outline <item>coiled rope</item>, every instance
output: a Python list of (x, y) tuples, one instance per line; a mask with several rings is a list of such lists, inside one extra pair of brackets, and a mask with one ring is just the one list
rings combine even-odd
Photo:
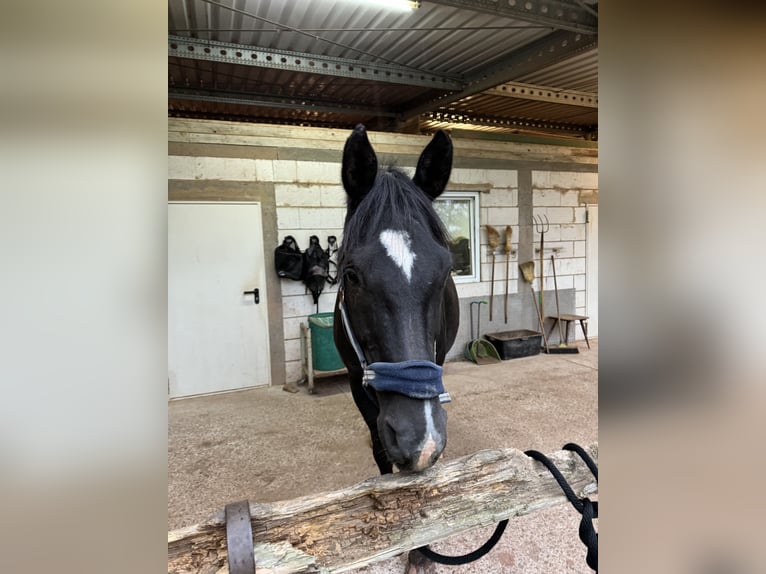
[[(585, 498), (578, 499), (571, 487), (556, 466), (552, 463), (548, 457), (536, 450), (527, 450), (525, 454), (543, 464), (553, 476), (564, 493), (567, 499), (582, 517), (579, 528), (579, 538), (587, 548), (586, 563), (593, 571), (598, 572), (598, 537), (593, 524), (593, 520), (598, 518), (598, 502)], [(490, 539), (479, 548), (467, 554), (460, 556), (446, 556), (432, 550), (427, 546), (421, 547), (416, 550), (428, 559), (434, 562), (447, 565), (460, 565), (472, 562), (486, 555), (500, 540), (509, 521), (505, 519), (498, 524)], [(574, 452), (583, 460), (598, 483), (598, 469), (596, 464), (582, 447), (573, 443), (568, 443), (561, 448)]]

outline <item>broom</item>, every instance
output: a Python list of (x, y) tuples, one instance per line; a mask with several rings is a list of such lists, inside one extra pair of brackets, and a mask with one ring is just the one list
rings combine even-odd
[(499, 232), (491, 225), (486, 225), (488, 241), (492, 256), (491, 285), (491, 290), (489, 304), (489, 320), (492, 321), (493, 314), (493, 310), (495, 270), (495, 251), (500, 242)]
[(533, 284), (535, 278), (534, 271), (534, 261), (530, 261), (518, 265), (525, 281), (529, 284), (533, 299), (544, 343), (546, 353), (549, 353), (549, 349), (547, 339), (544, 328), (544, 326), (534, 289)]
[(579, 353), (579, 349), (577, 346), (569, 347), (564, 334), (561, 322), (561, 317), (557, 282), (557, 278), (554, 255), (551, 255), (551, 260), (554, 279), (555, 296), (557, 316), (556, 321), (558, 325), (560, 340), (558, 347), (550, 349), (550, 353), (567, 354), (574, 354)]

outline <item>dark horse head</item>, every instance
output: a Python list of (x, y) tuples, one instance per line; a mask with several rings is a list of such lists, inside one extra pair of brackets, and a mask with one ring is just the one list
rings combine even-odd
[(446, 444), (446, 414), (440, 400), (444, 393), (441, 376), (441, 366), (457, 332), (459, 318), (457, 294), (450, 274), (452, 261), (447, 234), (432, 206), (432, 201), (442, 193), (449, 179), (452, 161), (452, 143), (444, 132), (438, 131), (421, 155), (413, 179), (394, 167), (378, 171), (378, 160), (362, 125), (355, 128), (345, 144), (341, 177), (349, 201), (339, 262), (340, 285), (335, 311), (334, 333), (336, 345), (349, 372), (353, 397), (371, 432), (374, 457), (382, 473), (392, 472), (394, 464), (402, 470), (421, 470), (430, 466), (438, 459)]

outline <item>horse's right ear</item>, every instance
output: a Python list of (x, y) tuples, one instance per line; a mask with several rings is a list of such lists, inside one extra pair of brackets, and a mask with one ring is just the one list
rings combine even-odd
[(360, 124), (355, 127), (345, 144), (342, 163), (342, 179), (343, 185), (353, 204), (357, 204), (369, 192), (373, 185), (377, 174), (378, 164), (376, 155), (370, 143), (364, 126)]
[(446, 132), (438, 130), (424, 150), (419, 159), (413, 181), (422, 190), (433, 200), (442, 193), (448, 182), (451, 172), (453, 157), (453, 147), (450, 139)]

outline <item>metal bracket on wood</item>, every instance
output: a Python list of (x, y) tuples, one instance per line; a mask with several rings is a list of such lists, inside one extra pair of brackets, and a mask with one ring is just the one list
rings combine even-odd
[(503, 246), (499, 246), (493, 250), (490, 247), (488, 250), (488, 255), (490, 255), (494, 252), (495, 255), (506, 255), (510, 254), (514, 258), (517, 254), (519, 249), (513, 248), (507, 254)]
[[(560, 254), (558, 253), (564, 250), (560, 247), (553, 247), (551, 248), (544, 248), (544, 253), (552, 253), (556, 255)], [(535, 246), (534, 250), (535, 254), (539, 254), (540, 252), (540, 248)]]
[(252, 574), (256, 573), (254, 554), (254, 548), (249, 501), (244, 500), (234, 503), (227, 504), (225, 508), (227, 550), (229, 574)]

